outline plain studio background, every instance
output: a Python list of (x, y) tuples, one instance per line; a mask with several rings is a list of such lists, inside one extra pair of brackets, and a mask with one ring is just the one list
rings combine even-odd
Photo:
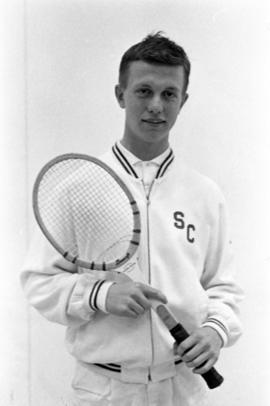
[(171, 142), (177, 154), (181, 154), (190, 164), (216, 181), (224, 191), (231, 215), (231, 225), (238, 270), (238, 279), (245, 290), (246, 298), (242, 305), (244, 335), (235, 347), (223, 350), (217, 367), (225, 377), (225, 384), (210, 393), (215, 406), (241, 406), (248, 405), (265, 406), (269, 400), (269, 269), (270, 259), (269, 246), (270, 208), (269, 189), (269, 122), (270, 22), (268, 1), (192, 0), (42, 0), (14, 1), (0, 2), (1, 113), (0, 117), (1, 129), (1, 247), (0, 320), (1, 324), (0, 353), (0, 406), (63, 406), (72, 376), (73, 363), (64, 346), (64, 328), (50, 323), (28, 307), (19, 284), (19, 275), (29, 239), (33, 219), (31, 207), (31, 188), (37, 172), (44, 163), (57, 154), (74, 151), (97, 155), (108, 149), (122, 134), (124, 114), (115, 101), (113, 88), (116, 83), (120, 58), (125, 50), (153, 30), (163, 30), (173, 39), (184, 46), (192, 62), (192, 71), (189, 91), (190, 97), (171, 135)]

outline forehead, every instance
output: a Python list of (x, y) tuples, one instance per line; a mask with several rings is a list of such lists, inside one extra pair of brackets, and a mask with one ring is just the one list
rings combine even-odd
[(177, 88), (180, 91), (182, 91), (185, 81), (184, 67), (178, 66), (160, 65), (152, 64), (142, 61), (135, 61), (130, 64), (129, 69), (127, 86), (130, 87), (138, 86), (143, 84), (151, 86), (158, 86), (166, 88), (171, 87)]

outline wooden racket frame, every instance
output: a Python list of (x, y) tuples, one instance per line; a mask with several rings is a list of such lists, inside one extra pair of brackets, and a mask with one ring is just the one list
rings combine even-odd
[[(109, 166), (99, 159), (86, 154), (74, 153), (68, 153), (57, 156), (44, 165), (38, 174), (34, 184), (32, 198), (32, 204), (35, 217), (37, 222), (45, 236), (58, 252), (66, 259), (70, 262), (87, 269), (104, 270), (113, 270), (123, 265), (131, 259), (137, 250), (140, 243), (141, 227), (140, 212), (137, 203), (129, 189), (123, 181)], [(39, 209), (38, 198), (40, 186), (45, 175), (51, 168), (61, 162), (69, 160), (75, 160), (77, 159), (88, 161), (97, 165), (107, 172), (121, 188), (127, 197), (130, 205), (133, 216), (133, 227), (132, 234), (126, 254), (115, 261), (104, 263), (88, 262), (77, 257), (64, 250), (53, 237), (46, 227)]]

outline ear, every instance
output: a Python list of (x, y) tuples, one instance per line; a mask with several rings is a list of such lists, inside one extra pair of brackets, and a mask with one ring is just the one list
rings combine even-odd
[(179, 114), (182, 108), (186, 102), (189, 96), (188, 92), (187, 94), (186, 92), (181, 103), (178, 114)]
[(124, 91), (120, 85), (121, 84), (119, 84), (115, 86), (115, 95), (117, 100), (120, 107), (124, 109), (125, 107)]

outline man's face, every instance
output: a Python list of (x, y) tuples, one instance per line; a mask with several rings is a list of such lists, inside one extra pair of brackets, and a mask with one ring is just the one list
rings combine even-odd
[(134, 145), (134, 142), (144, 142), (153, 144), (166, 145), (168, 141), (169, 132), (173, 126), (182, 107), (187, 98), (187, 94), (183, 94), (183, 90), (185, 82), (184, 70), (182, 66), (175, 66), (155, 65), (140, 61), (135, 61), (130, 64), (126, 89), (122, 89), (119, 84), (116, 88), (116, 95), (120, 106), (125, 109), (126, 117), (124, 138), (129, 141)]

